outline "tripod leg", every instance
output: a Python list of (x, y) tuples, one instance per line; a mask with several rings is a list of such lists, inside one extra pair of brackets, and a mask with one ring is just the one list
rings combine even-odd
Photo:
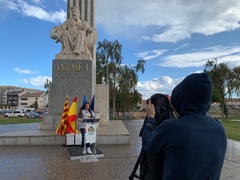
[(141, 151), (136, 163), (130, 176), (129, 175), (129, 180), (133, 180), (134, 178), (135, 177), (139, 179), (141, 178), (141, 171), (140, 174), (140, 178), (137, 174), (136, 176), (136, 172), (138, 168), (139, 164), (140, 166), (140, 161), (141, 163), (144, 159), (145, 157), (146, 159), (146, 153), (142, 148)]
[(140, 163), (140, 156), (139, 156), (136, 163), (130, 176), (129, 175), (129, 180), (133, 180), (134, 178), (135, 177), (139, 179), (139, 176), (135, 175), (136, 172)]

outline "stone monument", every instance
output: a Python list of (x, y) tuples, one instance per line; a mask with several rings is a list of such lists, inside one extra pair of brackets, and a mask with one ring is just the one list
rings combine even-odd
[[(56, 43), (61, 43), (62, 47), (61, 52), (55, 56), (52, 65), (52, 83), (49, 89), (49, 114), (45, 117), (44, 117), (41, 129), (46, 130), (56, 130), (58, 124), (61, 119), (61, 114), (62, 116), (64, 102), (67, 95), (69, 100), (69, 107), (76, 95), (78, 98), (78, 109), (82, 106), (84, 95), (90, 103), (94, 95), (95, 97), (95, 113), (100, 113), (100, 124), (108, 124), (108, 93), (108, 86), (104, 85), (96, 85), (96, 49), (95, 45), (97, 40), (96, 24), (95, 19), (95, 0), (83, 1), (85, 0), (68, 0), (67, 5), (67, 20), (62, 24), (53, 28), (50, 33), (50, 37), (56, 41)], [(105, 105), (105, 109), (101, 108), (104, 103)]]

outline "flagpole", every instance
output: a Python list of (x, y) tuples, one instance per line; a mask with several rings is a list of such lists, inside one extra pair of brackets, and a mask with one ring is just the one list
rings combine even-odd
[(76, 140), (76, 136), (77, 122), (77, 113), (78, 115), (77, 106), (77, 100), (78, 102), (77, 92), (75, 96), (77, 98), (76, 101), (76, 116), (75, 125), (74, 138), (74, 145)]
[[(76, 115), (75, 128), (75, 132), (76, 134), (77, 124), (77, 116), (78, 112), (77, 103), (76, 101)], [(77, 100), (78, 102), (78, 98), (76, 93)]]

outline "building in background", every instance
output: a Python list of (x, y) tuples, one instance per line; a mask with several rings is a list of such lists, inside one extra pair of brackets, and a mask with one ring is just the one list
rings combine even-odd
[(21, 92), (19, 95), (19, 102), (18, 106), (23, 107), (33, 107), (35, 103), (37, 105), (38, 109), (46, 109), (47, 107), (47, 103), (45, 93), (44, 91), (39, 91), (35, 92)]
[(19, 102), (19, 94), (23, 91), (10, 91), (8, 92), (7, 93), (7, 105), (10, 105), (12, 107), (18, 106)]
[(27, 108), (32, 106), (34, 103), (35, 105), (37, 104), (38, 109), (46, 109), (48, 106), (48, 95), (43, 91), (38, 90), (34, 89), (24, 88), (12, 86), (0, 86), (0, 105), (1, 105), (0, 109), (7, 109), (15, 107), (23, 107)]
[(24, 89), (20, 87), (10, 86), (0, 86), (0, 104), (3, 105), (8, 105), (7, 99), (7, 95), (9, 92), (16, 91), (20, 91), (18, 92), (24, 91)]

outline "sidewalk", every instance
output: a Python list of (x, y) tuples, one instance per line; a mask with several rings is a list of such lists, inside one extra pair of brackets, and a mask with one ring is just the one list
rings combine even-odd
[[(70, 160), (67, 154), (66, 147), (53, 145), (49, 146), (0, 146), (0, 171), (1, 179), (8, 180), (15, 180), (13, 179), (23, 180), (65, 180), (127, 180), (135, 164), (141, 148), (141, 140), (138, 135), (143, 122), (143, 120), (125, 120), (124, 123), (130, 134), (130, 145), (97, 145), (98, 149), (104, 153), (104, 157), (99, 158), (99, 162), (86, 163), (82, 164), (79, 160)], [(221, 178), (221, 180), (240, 180), (240, 143), (229, 139), (227, 152)], [(22, 127), (22, 130), (29, 128), (27, 125)], [(5, 131), (2, 129), (0, 133), (8, 131), (6, 127)]]
[(221, 178), (221, 180), (239, 180), (240, 178), (240, 170), (239, 172), (240, 166), (240, 142), (228, 139), (227, 151), (226, 152), (225, 161), (223, 167)]

